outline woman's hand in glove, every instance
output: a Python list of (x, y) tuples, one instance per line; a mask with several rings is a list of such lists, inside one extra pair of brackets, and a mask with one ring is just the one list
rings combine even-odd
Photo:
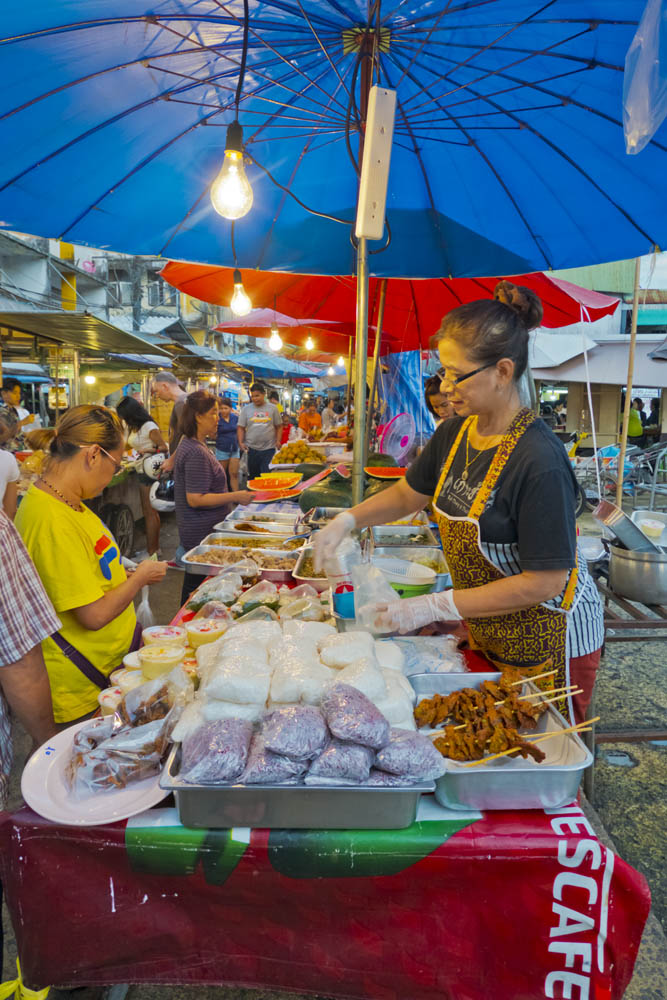
[(458, 622), (461, 618), (454, 602), (454, 590), (447, 590), (440, 593), (393, 601), (387, 604), (379, 604), (362, 609), (365, 620), (378, 632), (387, 633), (409, 633), (436, 621)]
[(349, 511), (344, 511), (339, 514), (324, 528), (316, 532), (312, 538), (314, 565), (316, 571), (320, 571), (323, 567), (324, 561), (332, 557), (345, 537), (353, 531), (356, 525), (355, 516)]

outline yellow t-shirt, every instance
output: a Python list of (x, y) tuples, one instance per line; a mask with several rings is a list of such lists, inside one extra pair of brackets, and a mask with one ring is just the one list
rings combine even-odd
[[(101, 672), (107, 675), (117, 668), (130, 647), (136, 623), (134, 607), (132, 603), (110, 623), (95, 632), (78, 623), (72, 609), (92, 603), (127, 579), (115, 540), (101, 520), (87, 507), (78, 512), (32, 485), (21, 502), (16, 518), (16, 525), (62, 623), (61, 634)], [(61, 723), (76, 719), (96, 709), (99, 690), (59, 649), (52, 639), (45, 639), (42, 648), (50, 681), (55, 721)]]

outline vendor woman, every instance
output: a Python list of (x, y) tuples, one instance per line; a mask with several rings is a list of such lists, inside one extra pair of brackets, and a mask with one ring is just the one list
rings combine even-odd
[(376, 606), (376, 624), (381, 631), (411, 632), (435, 621), (466, 623), (471, 644), (495, 664), (534, 668), (551, 659), (556, 670), (555, 688), (570, 681), (584, 690), (565, 707), (581, 722), (591, 697), (603, 639), (602, 606), (584, 561), (577, 560), (575, 517), (575, 481), (564, 448), (544, 423), (520, 403), (518, 382), (528, 365), (528, 332), (542, 321), (542, 305), (532, 291), (501, 281), (492, 300), (480, 300), (452, 310), (442, 321), (437, 342), (443, 367), (442, 392), (448, 394), (456, 415), (441, 424), (403, 481), (337, 517), (314, 537), (316, 563), (332, 555), (346, 534), (356, 528), (387, 523), (424, 506), (432, 497), (454, 589)]
[(20, 505), (16, 523), (63, 627), (41, 644), (50, 681), (55, 722), (68, 725), (97, 710), (99, 690), (107, 686), (108, 675), (120, 666), (127, 652), (138, 646), (139, 638), (133, 600), (142, 587), (162, 580), (168, 564), (146, 560), (128, 577), (121, 564), (119, 548), (105, 524), (83, 502), (100, 494), (118, 470), (125, 443), (121, 422), (114, 412), (102, 406), (81, 405), (66, 411), (56, 428), (30, 432), (29, 441), (35, 447), (48, 449), (48, 457), (39, 479), (30, 488)]

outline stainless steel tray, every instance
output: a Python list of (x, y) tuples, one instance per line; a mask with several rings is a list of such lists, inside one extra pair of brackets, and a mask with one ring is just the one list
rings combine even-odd
[[(445, 759), (447, 773), (436, 781), (435, 799), (446, 808), (457, 810), (488, 810), (560, 808), (576, 798), (583, 772), (593, 761), (592, 755), (577, 734), (569, 733), (561, 737), (554, 737), (539, 746), (548, 755), (541, 765), (529, 759), (505, 757), (473, 768)], [(428, 697), (435, 693), (447, 694), (464, 687), (478, 688), (483, 680), (499, 678), (499, 674), (450, 674), (414, 675), (408, 678), (420, 697)], [(550, 705), (541, 718), (535, 733), (568, 727), (566, 720)], [(529, 681), (525, 687), (536, 690)]]
[[(221, 551), (240, 553), (240, 558), (252, 558), (252, 554), (237, 548), (226, 549), (223, 545), (206, 545), (202, 544), (192, 549), (182, 557), (182, 562), (186, 564), (189, 572), (206, 576), (216, 575), (234, 563), (227, 563), (223, 565), (217, 563), (195, 562), (190, 558), (194, 555), (204, 554)], [(260, 574), (262, 578), (278, 582), (286, 582), (292, 579), (293, 571), (276, 569), (264, 569), (260, 567)], [(284, 557), (294, 556), (296, 566), (297, 553), (282, 550), (262, 549), (253, 549), (252, 553)]]
[(293, 577), (299, 584), (304, 583), (308, 583), (316, 590), (321, 593), (330, 588), (327, 577), (319, 578), (308, 577), (301, 575), (301, 568), (307, 556), (312, 554), (312, 548), (305, 547), (300, 550), (298, 559), (293, 573)]
[(318, 528), (323, 527), (338, 514), (349, 508), (335, 507), (316, 507), (304, 523), (310, 524), (314, 528)]
[(664, 527), (662, 533), (658, 538), (650, 538), (652, 542), (660, 547), (663, 551), (667, 551), (667, 511), (654, 511), (639, 509), (633, 512), (631, 516), (632, 522), (641, 528), (641, 521), (646, 520), (651, 520), (663, 522)]
[(178, 777), (180, 762), (180, 745), (174, 745), (160, 779), (160, 786), (174, 795), (181, 822), (188, 827), (216, 829), (238, 827), (285, 829), (403, 829), (414, 822), (421, 795), (434, 791), (434, 782), (425, 782), (403, 788), (370, 788), (362, 786), (317, 787), (294, 785), (254, 785), (200, 786), (188, 784)]
[[(415, 545), (437, 547), (437, 540), (429, 527), (425, 525), (416, 527), (408, 525), (383, 525), (371, 527), (371, 535), (374, 547), (383, 546)], [(416, 541), (415, 538), (423, 538), (423, 541)]]
[[(416, 527), (422, 525), (430, 525), (431, 522), (428, 515), (425, 511), (421, 511), (413, 515), (399, 520), (397, 524), (389, 524), (385, 526), (388, 527), (401, 526)], [(411, 524), (408, 522), (418, 522), (415, 524)]]
[(296, 523), (299, 513), (298, 507), (290, 512), (270, 512), (270, 515), (258, 513), (247, 513), (247, 507), (237, 507), (219, 524), (214, 526), (216, 530), (228, 530), (229, 526), (228, 522), (243, 521), (256, 521), (259, 523), (268, 523), (267, 519), (272, 522), (278, 522), (282, 524), (293, 525)]
[(602, 500), (593, 512), (593, 518), (611, 531), (624, 547), (632, 551), (661, 553), (661, 548), (645, 535), (641, 530), (619, 507), (607, 500)]
[[(243, 534), (234, 530), (213, 531), (204, 538), (200, 544), (211, 546), (219, 545), (234, 548), (243, 548), (243, 544), (230, 546), (228, 542), (234, 538), (237, 542), (246, 543), (252, 540), (260, 540), (260, 535), (253, 533)], [(300, 546), (290, 549), (286, 549), (281, 547), (286, 538), (290, 537), (289, 532), (287, 535), (269, 534), (261, 536), (262, 545), (248, 547), (246, 551), (247, 555), (259, 548), (264, 548), (281, 551), (286, 553), (299, 551)], [(308, 535), (304, 534), (303, 543), (307, 540)]]
[(443, 552), (438, 546), (411, 546), (373, 545), (372, 555), (389, 556), (416, 562), (425, 557), (434, 560), (438, 565), (436, 572), (436, 580), (434, 592), (439, 592), (452, 586), (452, 581)]
[(243, 531), (235, 527), (235, 523), (252, 523), (251, 519), (244, 519), (244, 521), (227, 523), (223, 522), (223, 527), (219, 529), (216, 528), (216, 534), (235, 537), (260, 539), (266, 535), (270, 537), (272, 534), (286, 536), (288, 537), (295, 534), (302, 534), (306, 536), (310, 534), (310, 529), (306, 526), (302, 525), (297, 528), (295, 526), (295, 519), (290, 522), (282, 522), (274, 521), (258, 524), (258, 527), (267, 528), (267, 532), (259, 531)]

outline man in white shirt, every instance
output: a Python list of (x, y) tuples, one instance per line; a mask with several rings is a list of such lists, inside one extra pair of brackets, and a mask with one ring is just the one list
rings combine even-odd
[(237, 435), (241, 451), (248, 453), (248, 475), (250, 479), (268, 471), (271, 460), (280, 444), (282, 432), (282, 421), (276, 406), (266, 401), (266, 389), (262, 383), (254, 383), (250, 388), (251, 403), (245, 405), (240, 412), (237, 428)]

